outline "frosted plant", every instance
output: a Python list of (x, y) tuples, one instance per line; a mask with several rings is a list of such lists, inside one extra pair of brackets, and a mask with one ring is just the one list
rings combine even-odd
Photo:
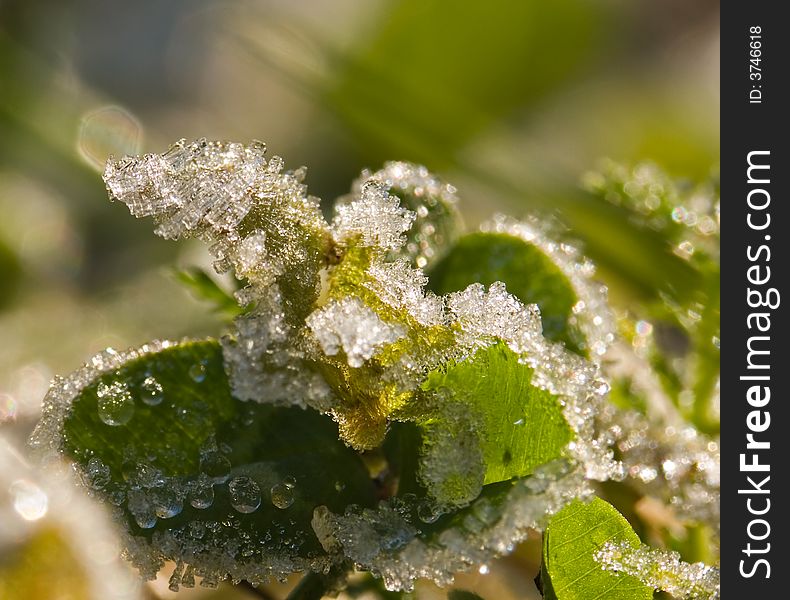
[(720, 528), (720, 459), (719, 440), (707, 437), (691, 426), (672, 426), (660, 421), (652, 423), (637, 411), (614, 411), (610, 409), (602, 412), (601, 420), (608, 424), (631, 484), (643, 493), (662, 500), (670, 507), (678, 518), (687, 523), (703, 523), (708, 525), (718, 539)]
[(266, 158), (264, 145), (182, 140), (163, 154), (109, 160), (104, 177), (110, 197), (127, 205), (133, 216), (154, 218), (156, 233), (170, 240), (193, 236), (209, 242), (217, 272), (231, 271), (243, 285), (235, 294), (241, 311), (221, 340), (156, 341), (128, 352), (104, 351), (71, 376), (54, 381), (32, 441), (45, 461), (63, 456), (73, 461), (89, 494), (105, 500), (124, 529), (125, 553), (147, 579), (155, 576), (167, 560), (175, 564), (170, 586), (216, 585), (223, 578), (255, 585), (307, 571), (335, 590), (352, 564), (383, 579), (388, 590), (410, 590), (419, 577), (449, 584), (455, 574), (509, 553), (532, 531), (549, 527), (553, 516), (575, 501), (593, 499), (596, 483), (640, 476), (648, 493), (664, 497), (691, 521), (712, 521), (717, 512), (702, 513), (697, 491), (676, 485), (694, 471), (705, 471), (704, 492), (712, 495), (719, 463), (708, 462), (710, 447), (684, 432), (685, 449), (698, 446), (698, 454), (677, 454), (668, 430), (660, 437), (662, 469), (649, 482), (644, 475), (657, 458), (655, 432), (627, 412), (609, 404), (611, 364), (606, 354), (614, 347), (617, 323), (591, 261), (535, 218), (519, 221), (498, 215), (478, 232), (463, 235), (456, 190), (421, 166), (396, 161), (375, 172), (363, 172), (327, 222), (304, 184), (305, 169), (286, 170), (280, 157)]
[(595, 554), (595, 560), (599, 562), (604, 570), (628, 574), (637, 578), (654, 589), (664, 591), (675, 597), (694, 599), (720, 598), (720, 578), (718, 569), (699, 563), (690, 564), (682, 561), (678, 552), (653, 549), (645, 546), (635, 548), (627, 543), (608, 543)]
[[(653, 165), (641, 164), (631, 169), (606, 161), (599, 172), (588, 173), (584, 178), (585, 184), (593, 193), (612, 203), (626, 208), (633, 224), (650, 235), (660, 234), (675, 255), (684, 263), (683, 276), (694, 281), (693, 287), (686, 284), (685, 289), (673, 281), (666, 281), (660, 292), (660, 298), (638, 314), (632, 314), (623, 321), (623, 332), (639, 358), (648, 362), (661, 379), (664, 394), (694, 421), (712, 432), (717, 428), (720, 334), (720, 294), (719, 290), (720, 256), (720, 202), (717, 182), (713, 181), (698, 185), (684, 184), (678, 185)], [(635, 385), (644, 387), (641, 374), (647, 370), (642, 365), (636, 367), (640, 377), (633, 377)]]
[(640, 492), (662, 500), (670, 507), (674, 517), (686, 524), (705, 524), (718, 542), (720, 526), (720, 443), (718, 432), (720, 318), (719, 313), (719, 286), (720, 204), (716, 182), (709, 182), (699, 185), (677, 184), (652, 164), (640, 164), (631, 169), (606, 161), (599, 172), (588, 173), (584, 179), (586, 187), (609, 202), (627, 208), (633, 224), (649, 233), (659, 232), (676, 256), (686, 265), (697, 286), (691, 294), (667, 284), (656, 301), (638, 310), (630, 310), (619, 322), (623, 339), (608, 355), (607, 371), (614, 385), (634, 399), (641, 410), (615, 410), (611, 406), (599, 415), (599, 428), (609, 430), (626, 469), (629, 484)]

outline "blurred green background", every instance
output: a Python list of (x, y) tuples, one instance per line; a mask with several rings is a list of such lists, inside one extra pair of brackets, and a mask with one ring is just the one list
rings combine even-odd
[(307, 164), (310, 192), (322, 198), (327, 210), (363, 167), (376, 168), (386, 159), (419, 161), (457, 185), (467, 223), (473, 227), (499, 210), (518, 216), (534, 211), (556, 215), (601, 267), (601, 274), (619, 303), (652, 297), (670, 281), (675, 287), (694, 286), (693, 273), (657, 236), (630, 226), (626, 212), (582, 192), (578, 181), (605, 156), (628, 164), (650, 159), (676, 177), (697, 180), (715, 176), (719, 157), (719, 3), (715, 1), (543, 0), (436, 1), (428, 0), (320, 1), (151, 0), (0, 0), (0, 423), (5, 433), (21, 442), (33, 424), (51, 376), (70, 371), (102, 347), (138, 345), (150, 339), (219, 333), (223, 322), (173, 277), (172, 265), (210, 265), (207, 252), (199, 243), (168, 243), (153, 236), (151, 225), (133, 220), (123, 206), (109, 203), (99, 174), (109, 153), (161, 151), (178, 138), (261, 139), (292, 168)]

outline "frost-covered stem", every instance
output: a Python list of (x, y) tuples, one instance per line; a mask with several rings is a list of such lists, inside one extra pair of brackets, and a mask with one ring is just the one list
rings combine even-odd
[(341, 567), (332, 568), (328, 574), (322, 574), (311, 571), (307, 572), (288, 596), (286, 600), (321, 600), (324, 596), (329, 595), (338, 589), (338, 583), (346, 579), (346, 570)]
[(287, 600), (319, 600), (323, 597), (326, 590), (324, 580), (322, 576), (314, 572), (308, 572), (299, 582), (297, 585), (287, 597)]

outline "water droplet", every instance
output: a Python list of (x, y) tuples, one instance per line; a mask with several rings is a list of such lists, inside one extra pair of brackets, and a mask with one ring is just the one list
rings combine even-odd
[(346, 489), (346, 485), (339, 480), (335, 482), (334, 486), (335, 490), (339, 493)]
[(154, 513), (144, 513), (133, 513), (133, 516), (138, 526), (143, 529), (149, 529), (154, 528), (157, 522), (157, 518)]
[(193, 484), (190, 496), (190, 503), (194, 508), (201, 509), (209, 508), (213, 504), (214, 498), (214, 491), (211, 479), (205, 474), (205, 473), (201, 473), (200, 477)]
[(609, 383), (603, 380), (597, 380), (595, 383), (595, 390), (598, 394), (602, 395), (606, 394), (610, 391), (611, 387), (610, 387)]
[(293, 486), (289, 486), (283, 482), (274, 485), (271, 489), (271, 500), (273, 505), (280, 509), (286, 509), (292, 505), (295, 498), (293, 490)]
[(418, 504), (417, 511), (418, 518), (424, 523), (429, 524), (436, 522), (442, 514), (442, 512), (434, 503), (427, 499), (424, 499)]
[(154, 506), (154, 511), (157, 517), (164, 519), (172, 518), (177, 515), (182, 511), (183, 507), (182, 501), (174, 490), (166, 488), (158, 488), (152, 491), (151, 496), (152, 502)]
[(140, 385), (141, 395), (141, 400), (146, 404), (150, 406), (155, 406), (161, 403), (164, 397), (162, 385), (152, 376), (147, 376)]
[(489, 574), (490, 570), (489, 566), (484, 564), (480, 566), (478, 570), (481, 575), (485, 575)]
[(9, 488), (9, 492), (13, 499), (13, 505), (15, 510), (24, 520), (33, 521), (40, 519), (45, 516), (48, 510), (48, 496), (40, 487), (33, 483), (23, 479), (12, 482)]
[(120, 426), (129, 422), (133, 416), (134, 412), (134, 402), (127, 385), (119, 381), (108, 385), (101, 382), (97, 389), (98, 403), (97, 401), (98, 414), (101, 420), (106, 424), (112, 426)]
[(251, 513), (258, 509), (261, 503), (261, 496), (260, 489), (257, 483), (249, 477), (244, 476), (240, 476), (232, 479), (229, 484), (229, 489), (232, 507), (243, 514)]
[(162, 487), (165, 483), (165, 478), (160, 470), (151, 465), (143, 463), (137, 463), (131, 476), (130, 480), (133, 485), (148, 488)]
[(202, 453), (200, 464), (201, 472), (206, 474), (214, 484), (221, 484), (226, 482), (229, 478), (232, 465), (229, 459), (219, 452), (213, 450)]
[(525, 419), (523, 418), (520, 418), (512, 423), (516, 426), (521, 426), (525, 424)]
[(156, 524), (157, 518), (145, 493), (139, 490), (131, 490), (128, 495), (127, 502), (128, 509), (134, 518), (138, 526), (143, 529), (148, 529), (153, 528)]
[(93, 457), (88, 462), (87, 467), (86, 465), (85, 481), (88, 486), (95, 490), (101, 490), (105, 488), (111, 479), (110, 469), (97, 457)]
[(189, 370), (189, 375), (194, 382), (200, 383), (206, 380), (206, 366), (202, 363), (195, 363)]
[(111, 490), (106, 490), (110, 501), (113, 505), (117, 506), (121, 506), (125, 500), (126, 496), (123, 490), (117, 489), (109, 489)]
[(283, 483), (288, 489), (294, 489), (296, 485), (296, 479), (292, 476), (288, 476), (284, 478)]

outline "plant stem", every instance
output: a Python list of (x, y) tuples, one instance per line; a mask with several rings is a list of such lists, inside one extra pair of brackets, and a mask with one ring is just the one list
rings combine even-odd
[(311, 571), (304, 575), (297, 585), (288, 596), (286, 600), (320, 600), (329, 590), (329, 578)]

